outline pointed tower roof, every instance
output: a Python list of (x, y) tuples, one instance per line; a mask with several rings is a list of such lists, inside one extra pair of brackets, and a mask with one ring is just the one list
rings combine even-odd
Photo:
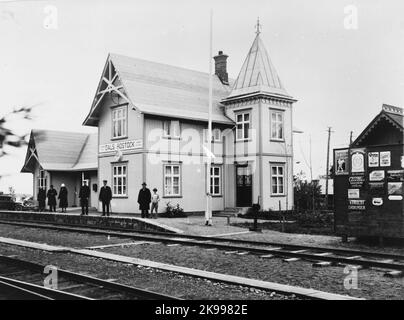
[(267, 51), (260, 37), (259, 23), (258, 25), (256, 35), (256, 36), (249, 51), (239, 74), (235, 82), (232, 90), (229, 96), (224, 100), (233, 99), (239, 97), (249, 96), (257, 94), (264, 94), (279, 97), (283, 97), (289, 99), (293, 99), (286, 91), (270, 59)]

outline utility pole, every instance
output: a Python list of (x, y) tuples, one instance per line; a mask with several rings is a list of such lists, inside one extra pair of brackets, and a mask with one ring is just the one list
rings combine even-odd
[(312, 210), (314, 213), (315, 209), (315, 205), (314, 188), (313, 176), (312, 169), (312, 151), (311, 134), (309, 138), (310, 144), (310, 160), (309, 158), (310, 164), (310, 173), (312, 188)]
[(325, 200), (326, 210), (328, 207), (328, 187), (329, 169), (329, 159), (330, 141), (331, 131), (331, 127), (328, 127), (328, 136), (327, 151), (327, 155), (326, 172), (326, 191)]
[(209, 57), (209, 95), (208, 118), (208, 142), (207, 140), (208, 147), (207, 158), (206, 156), (207, 164), (206, 169), (207, 179), (206, 202), (205, 221), (205, 225), (210, 226), (212, 225), (212, 208), (211, 203), (212, 205), (211, 184), (211, 165), (212, 157), (211, 159), (212, 133), (212, 94), (213, 90), (212, 83), (212, 58), (213, 60), (212, 51), (212, 28), (213, 12), (211, 9), (210, 14), (210, 34)]

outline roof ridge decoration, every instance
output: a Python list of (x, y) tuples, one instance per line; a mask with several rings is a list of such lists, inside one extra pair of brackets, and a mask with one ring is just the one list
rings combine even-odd
[(253, 94), (263, 94), (281, 96), (291, 99), (292, 98), (287, 92), (282, 83), (278, 74), (260, 37), (261, 31), (261, 26), (258, 19), (256, 27), (256, 35), (254, 40), (247, 55), (230, 94), (226, 99)]
[[(388, 122), (394, 127), (402, 132), (404, 130), (402, 121), (403, 115), (403, 109), (399, 107), (383, 104), (381, 112), (377, 115), (375, 117), (368, 125), (358, 136), (353, 142), (350, 146), (358, 146), (375, 128), (379, 124), (382, 119)], [(396, 117), (399, 116), (399, 119)]]
[(390, 105), (384, 104), (383, 103), (382, 110), (389, 113), (397, 114), (403, 116), (404, 112), (403, 113), (403, 108), (398, 107)]

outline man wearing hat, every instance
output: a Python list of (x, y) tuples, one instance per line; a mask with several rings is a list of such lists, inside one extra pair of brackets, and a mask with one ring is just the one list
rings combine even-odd
[(143, 218), (148, 217), (148, 213), (151, 200), (151, 194), (150, 190), (146, 187), (147, 185), (144, 181), (142, 184), (142, 189), (140, 189), (138, 196), (139, 209), (141, 210), (141, 217)]
[(81, 216), (82, 215), (88, 215), (88, 205), (90, 194), (90, 189), (88, 185), (87, 187), (87, 183), (86, 180), (83, 180), (83, 184), (80, 189), (79, 193), (79, 197), (82, 210)]
[(100, 190), (99, 199), (102, 203), (102, 216), (109, 216), (110, 200), (111, 202), (112, 196), (112, 192), (110, 187), (108, 186), (107, 185), (107, 180), (103, 180), (103, 185)]

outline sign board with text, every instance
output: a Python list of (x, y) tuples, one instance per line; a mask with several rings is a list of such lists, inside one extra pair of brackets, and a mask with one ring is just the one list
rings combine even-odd
[(140, 139), (136, 140), (130, 140), (117, 142), (106, 144), (99, 145), (99, 153), (104, 153), (120, 151), (127, 151), (139, 149), (143, 148), (143, 141)]

